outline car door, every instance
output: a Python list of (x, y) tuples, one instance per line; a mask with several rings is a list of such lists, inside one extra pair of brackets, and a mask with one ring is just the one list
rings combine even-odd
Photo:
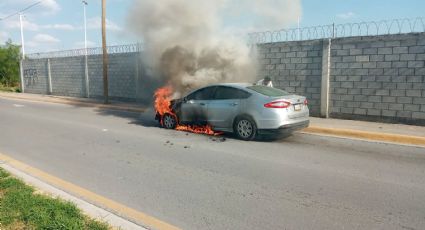
[(212, 125), (215, 129), (222, 130), (231, 130), (233, 125), (234, 118), (238, 115), (241, 108), (241, 99), (244, 99), (250, 96), (250, 93), (230, 86), (218, 86), (214, 94), (213, 100), (210, 101), (208, 105), (208, 114), (207, 112), (208, 123)]
[(207, 107), (213, 96), (216, 87), (214, 86), (202, 88), (190, 94), (184, 98), (181, 107), (181, 123), (190, 124), (194, 124), (203, 125), (207, 123)]

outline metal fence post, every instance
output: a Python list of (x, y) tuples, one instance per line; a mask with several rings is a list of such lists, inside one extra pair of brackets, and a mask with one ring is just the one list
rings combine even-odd
[(329, 91), (330, 85), (330, 76), (331, 54), (331, 38), (327, 39), (323, 40), (322, 62), (321, 91), (321, 95), (320, 112), (321, 116), (327, 118), (329, 117), (329, 107), (330, 89)]
[(53, 92), (52, 87), (53, 89), (52, 85), (51, 70), (50, 60), (48, 57), (47, 61), (47, 65), (48, 81), (48, 94), (52, 94), (52, 90)]

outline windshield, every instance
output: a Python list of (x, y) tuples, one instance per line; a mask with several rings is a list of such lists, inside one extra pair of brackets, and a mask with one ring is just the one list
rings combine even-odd
[(247, 87), (247, 88), (255, 91), (266, 96), (275, 97), (290, 95), (291, 94), (287, 92), (282, 90), (270, 87), (259, 85), (254, 85), (256, 86), (251, 86)]

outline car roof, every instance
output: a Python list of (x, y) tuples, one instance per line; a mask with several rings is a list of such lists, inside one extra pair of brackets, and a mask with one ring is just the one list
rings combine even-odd
[(229, 86), (237, 88), (241, 88), (243, 89), (249, 86), (253, 86), (253, 84), (251, 83), (220, 83), (218, 84), (207, 85), (210, 86)]
[(186, 96), (195, 92), (201, 89), (209, 87), (222, 86), (228, 86), (240, 89), (245, 89), (246, 91), (246, 87), (252, 86), (255, 84), (251, 83), (215, 83), (217, 84), (212, 84), (202, 87), (195, 89), (187, 93)]

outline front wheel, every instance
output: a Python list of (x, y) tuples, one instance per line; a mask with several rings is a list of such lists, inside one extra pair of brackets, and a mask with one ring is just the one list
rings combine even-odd
[(251, 118), (244, 116), (237, 118), (234, 124), (234, 131), (238, 138), (239, 138), (246, 141), (255, 139), (255, 138), (257, 134), (257, 128), (255, 123)]
[(162, 119), (162, 126), (167, 129), (175, 129), (177, 125), (177, 120), (176, 116), (169, 114), (165, 114)]

